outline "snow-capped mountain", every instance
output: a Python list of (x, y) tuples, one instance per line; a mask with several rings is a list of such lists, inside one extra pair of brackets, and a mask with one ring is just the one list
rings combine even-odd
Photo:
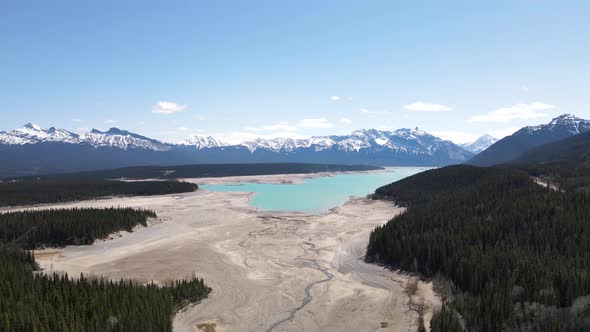
[[(330, 149), (337, 151), (350, 152), (358, 152), (364, 149), (376, 149), (427, 155), (435, 153), (438, 149), (450, 147), (452, 143), (439, 138), (417, 129), (401, 129), (394, 131), (384, 131), (373, 129), (354, 131), (347, 135), (317, 136), (306, 139), (278, 138), (266, 139), (256, 139), (232, 145), (223, 143), (219, 140), (209, 137), (195, 136), (188, 143), (202, 149), (224, 147), (230, 146), (237, 147), (244, 147), (252, 153), (262, 150), (275, 153), (286, 152), (293, 152), (302, 149), (311, 149), (318, 152)], [(460, 149), (455, 152), (461, 153)]]
[(537, 135), (547, 133), (549, 132), (562, 135), (573, 135), (581, 133), (590, 130), (590, 121), (583, 119), (579, 118), (572, 114), (564, 114), (552, 119), (548, 124), (544, 124), (535, 126), (528, 126), (521, 129), (517, 133), (521, 131), (529, 133), (536, 133)]
[(16, 145), (33, 144), (48, 142), (56, 142), (74, 144), (88, 144), (94, 147), (113, 147), (125, 150), (132, 148), (143, 149), (157, 151), (168, 151), (172, 146), (140, 135), (116, 128), (112, 128), (104, 132), (94, 129), (91, 132), (81, 135), (76, 134), (63, 129), (52, 127), (48, 129), (44, 129), (35, 124), (29, 123), (22, 127), (9, 132), (0, 132), (0, 144)]
[(81, 136), (82, 141), (96, 147), (114, 147), (126, 150), (132, 148), (156, 151), (166, 151), (171, 150), (172, 146), (153, 139), (116, 128), (112, 128), (104, 132), (94, 129), (90, 132)]
[(209, 136), (205, 137), (205, 136), (194, 135), (187, 139), (186, 141), (187, 145), (190, 145), (195, 147), (198, 149), (214, 147), (220, 147), (230, 145), (226, 143), (211, 136)]
[(490, 135), (486, 134), (478, 138), (476, 141), (469, 143), (460, 144), (459, 147), (460, 146), (468, 151), (469, 151), (476, 154), (486, 149), (493, 144), (499, 140), (495, 138)]
[(7, 133), (5, 132), (0, 132), (0, 144), (33, 144), (43, 142), (57, 142), (78, 143), (80, 142), (79, 135), (73, 133), (63, 129), (58, 129), (54, 127), (45, 130), (35, 124), (27, 123), (22, 127)]
[(193, 136), (184, 144), (169, 144), (117, 128), (101, 131), (94, 129), (88, 133), (80, 135), (61, 129), (54, 128), (44, 129), (34, 124), (28, 124), (23, 127), (9, 132), (0, 132), (0, 175), (32, 174), (112, 168), (137, 165), (162, 165), (203, 163), (305, 162), (309, 163), (362, 164), (393, 166), (437, 166), (463, 162), (473, 155), (452, 142), (443, 140), (418, 129), (401, 129), (393, 131), (386, 131), (371, 129), (354, 131), (346, 135), (316, 136), (305, 139), (279, 138), (250, 140), (237, 144), (229, 144), (213, 137)]
[(444, 140), (417, 129), (401, 129), (393, 131), (386, 131), (371, 129), (354, 131), (347, 135), (316, 136), (306, 139), (279, 138), (250, 140), (238, 144), (207, 146), (199, 143), (199, 151), (201, 158), (209, 162), (312, 162), (354, 164), (394, 165), (444, 165), (461, 162), (470, 158), (472, 154), (449, 141)]
[(535, 126), (530, 126), (524, 127), (513, 134), (500, 140), (468, 161), (469, 164), (484, 166), (494, 165), (508, 162), (517, 158), (528, 150), (541, 145), (563, 139), (578, 134), (585, 132), (590, 131), (590, 121), (579, 118), (571, 114), (564, 114), (553, 119), (548, 123)]

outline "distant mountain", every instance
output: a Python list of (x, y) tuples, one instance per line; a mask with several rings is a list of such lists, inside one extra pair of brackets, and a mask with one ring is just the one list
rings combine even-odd
[(565, 114), (555, 118), (547, 124), (524, 127), (513, 134), (500, 140), (468, 161), (468, 164), (483, 166), (487, 166), (505, 163), (515, 159), (525, 152), (535, 147), (548, 143), (554, 142), (590, 130), (590, 121), (578, 118), (571, 114)]
[(79, 135), (75, 134), (63, 129), (57, 129), (52, 127), (47, 130), (43, 129), (37, 125), (30, 123), (28, 123), (22, 127), (9, 132), (0, 132), (0, 144), (20, 145), (27, 144), (33, 144), (43, 142), (55, 142), (80, 143)]
[(384, 166), (437, 166), (460, 163), (470, 158), (473, 154), (450, 142), (416, 129), (401, 129), (393, 131), (367, 130), (358, 130), (346, 135), (317, 136), (306, 139), (276, 138), (251, 140), (236, 144), (230, 144), (213, 137), (193, 136), (183, 144), (166, 143), (117, 128), (101, 131), (94, 129), (88, 133), (79, 135), (63, 129), (50, 128), (45, 129), (33, 124), (8, 132), (0, 132), (0, 176), (23, 176), (37, 174), (92, 170), (145, 165), (166, 165), (216, 163), (249, 163), (290, 162), (337, 164), (358, 164)]
[(475, 154), (479, 153), (498, 141), (499, 140), (495, 138), (490, 135), (486, 134), (478, 138), (475, 142), (460, 144), (458, 145), (460, 146), (466, 150), (471, 152)]
[(186, 143), (189, 145), (196, 147), (198, 149), (214, 147), (220, 147), (230, 145), (226, 143), (211, 136), (207, 136), (209, 137), (195, 135), (188, 139), (187, 139)]
[(347, 135), (316, 136), (306, 139), (277, 138), (269, 139), (258, 139), (233, 145), (220, 145), (218, 140), (214, 140), (212, 145), (200, 144), (205, 141), (212, 141), (213, 138), (201, 139), (196, 146), (202, 158), (210, 162), (316, 162), (344, 164), (368, 164), (390, 166), (398, 165), (431, 166), (459, 163), (470, 158), (472, 154), (451, 142), (440, 139), (423, 131), (411, 129), (401, 129), (394, 131), (384, 131), (372, 129), (355, 131)]

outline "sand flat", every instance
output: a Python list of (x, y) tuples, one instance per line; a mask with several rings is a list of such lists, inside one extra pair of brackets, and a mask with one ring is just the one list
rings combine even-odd
[[(263, 213), (248, 205), (249, 193), (231, 192), (214, 192), (200, 190), (193, 193), (147, 197), (118, 198), (41, 206), (36, 208), (127, 206), (154, 209), (159, 217), (148, 227), (138, 227), (133, 233), (124, 233), (88, 246), (75, 246), (38, 252), (39, 262), (46, 271), (65, 271), (72, 275), (86, 274), (101, 275), (111, 279), (130, 278), (145, 282), (152, 281), (161, 282), (195, 275), (203, 278), (213, 290), (210, 296), (199, 304), (190, 306), (175, 315), (174, 326), (175, 331), (200, 331), (212, 326), (217, 331), (408, 331), (416, 329), (418, 316), (411, 304), (424, 299), (427, 322), (432, 308), (440, 303), (429, 284), (420, 283), (417, 295), (410, 298), (403, 289), (409, 277), (362, 261), (370, 231), (403, 210), (390, 203), (356, 198), (326, 214), (314, 215), (295, 213)], [(287, 182), (289, 175), (282, 175)]]

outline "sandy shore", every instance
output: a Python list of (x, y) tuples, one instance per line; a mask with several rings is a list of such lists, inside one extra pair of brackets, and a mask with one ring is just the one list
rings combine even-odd
[[(319, 215), (260, 213), (248, 204), (249, 193), (229, 192), (220, 193), (201, 190), (194, 193), (149, 197), (117, 198), (53, 205), (48, 207), (99, 207), (122, 206), (148, 208), (156, 211), (159, 217), (151, 225), (106, 241), (98, 241), (92, 246), (76, 246), (36, 252), (36, 257), (46, 271), (65, 271), (75, 276), (81, 272), (115, 279), (124, 278), (161, 282), (195, 275), (203, 278), (213, 290), (209, 298), (178, 313), (174, 321), (175, 331), (199, 331), (213, 328), (217, 331), (414, 331), (417, 327), (418, 314), (414, 308), (423, 300), (426, 307), (425, 321), (429, 321), (431, 308), (439, 303), (431, 284), (420, 283), (416, 294), (410, 298), (404, 288), (410, 277), (362, 262), (369, 233), (377, 225), (384, 223), (402, 210), (387, 202), (354, 199), (326, 214)], [(283, 180), (287, 181), (292, 175), (283, 175)]]

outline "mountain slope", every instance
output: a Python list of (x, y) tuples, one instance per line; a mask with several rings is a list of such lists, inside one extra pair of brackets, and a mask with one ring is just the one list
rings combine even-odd
[(487, 134), (480, 137), (475, 141), (470, 143), (461, 144), (458, 146), (460, 146), (466, 150), (476, 154), (481, 152), (482, 151), (483, 151), (498, 141), (499, 140), (495, 138), (490, 135)]
[(565, 139), (543, 145), (530, 150), (508, 164), (525, 170), (531, 175), (542, 178), (547, 182), (554, 184), (567, 191), (583, 191), (590, 192), (590, 130), (583, 133), (569, 137)]
[(522, 128), (513, 134), (500, 140), (485, 150), (468, 161), (467, 164), (482, 166), (489, 166), (508, 162), (515, 159), (528, 150), (541, 145), (552, 142), (585, 132), (590, 130), (590, 121), (578, 118), (570, 114), (565, 114), (555, 118), (547, 124), (536, 126), (530, 126)]

